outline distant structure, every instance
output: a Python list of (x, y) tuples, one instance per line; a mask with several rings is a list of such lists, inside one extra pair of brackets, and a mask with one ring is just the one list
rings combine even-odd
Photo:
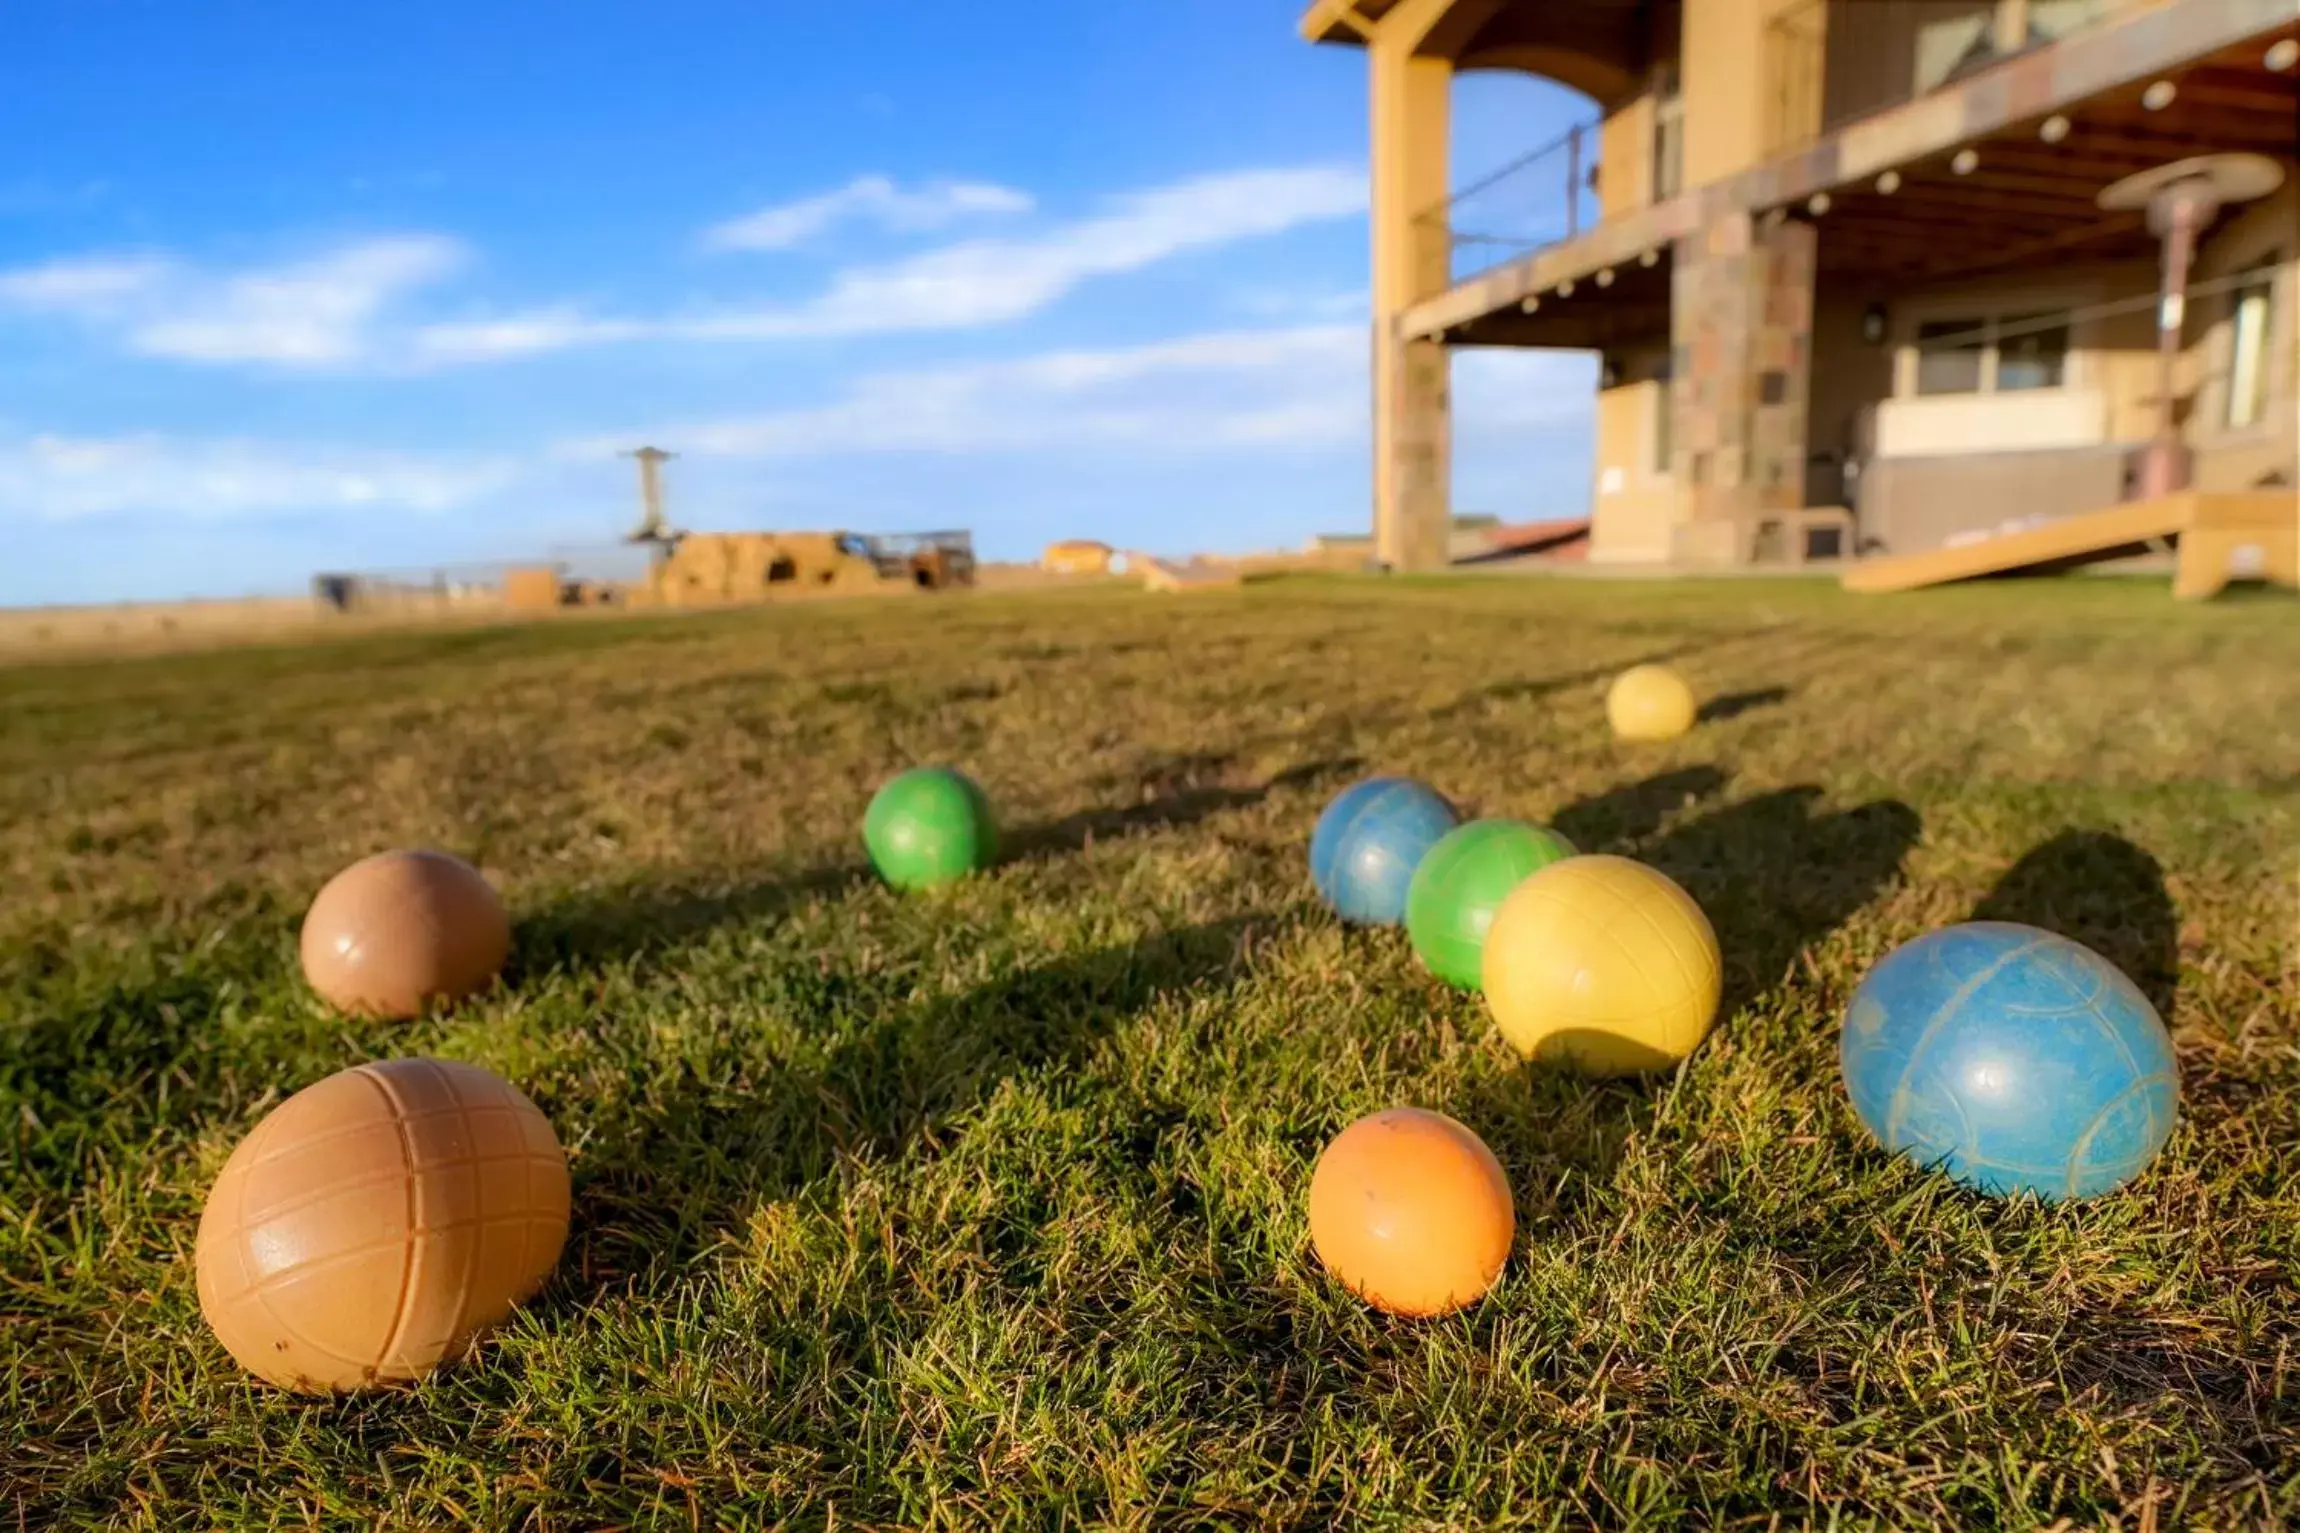
[(664, 514), (660, 466), (677, 455), (649, 444), (622, 455), (637, 460), (642, 508), (642, 523), (624, 539), (630, 543), (655, 545), (659, 550), (666, 551), (677, 544), (684, 534), (668, 526)]
[(1093, 540), (1073, 539), (1050, 543), (1042, 553), (1041, 565), (1048, 573), (1073, 575), (1101, 575), (1110, 571), (1115, 551), (1108, 544)]
[[(2116, 550), (2125, 521), (2241, 536), (2274, 569), (2288, 560), (2300, 459), (2300, 14), (2288, 0), (1314, 0), (1298, 24), (1304, 39), (1363, 51), (1370, 95), (1373, 520), (1377, 559), (1399, 570), (1440, 568), (1459, 555), (1451, 513), (1450, 361), (1456, 346), (1579, 350), (1598, 359), (1588, 559), (1600, 563), (1703, 567), (1926, 554), (2055, 522), (2100, 518), (2078, 543)], [(1480, 181), (1454, 183), (1447, 157), (1452, 80), (1466, 69), (1539, 74), (1588, 98), (1585, 122)], [(2117, 520), (2126, 507), (2156, 500), (2165, 514)]]

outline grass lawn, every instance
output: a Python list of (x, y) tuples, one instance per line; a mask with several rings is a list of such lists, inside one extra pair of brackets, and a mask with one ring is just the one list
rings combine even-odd
[[(2300, 602), (2260, 595), (2187, 608), (2151, 581), (2029, 583), (1860, 600), (1815, 583), (1480, 580), (1290, 582), (1180, 597), (1081, 591), (582, 622), (0, 672), (0, 1527), (1178, 1524), (2252, 1526), (2300, 1523)], [(408, 1052), (474, 1060), (516, 1081), (551, 1118), (573, 1157), (576, 1222), (557, 1279), (474, 1361), (405, 1391), (312, 1402), (251, 1385), (205, 1331), (188, 1261), (202, 1195), (235, 1141), (281, 1097), (349, 1063)], [(1469, 997), (1424, 976), (1399, 932), (1344, 930), (1313, 901), (1304, 848), (1325, 798), (1374, 768), (1420, 773), (1477, 811), (1527, 816), (1669, 870), (1705, 904), (1725, 946), (1727, 1015), (1676, 1075), (1596, 1087), (1519, 1067)], [(2183, 1122), (2161, 1160), (2126, 1192), (2080, 1207), (1988, 1202), (1880, 1154), (1836, 1081), (1837, 1021), (1863, 970), (1899, 941), (1977, 913), (2055, 926), (2116, 959), (2165, 1009), (2184, 1068)], [(1386, 1320), (1337, 1290), (1306, 1249), (1305, 1188), (1321, 1144), (1358, 1114), (1402, 1102), (1453, 1112), (1494, 1145), (1519, 1198), (1519, 1247), (1487, 1302), (1437, 1323)], [(339, 865), (399, 843), (469, 856), (505, 890), (519, 933), (507, 988), (415, 1026), (340, 1021), (301, 988), (293, 941), (304, 902)], [(897, 896), (859, 865), (862, 807), (886, 775), (941, 760), (976, 774), (1012, 830), (999, 870), (941, 895)], [(1602, 725), (1605, 679), (1665, 655), (1714, 702), (1708, 722), (1669, 746), (1617, 747)]]

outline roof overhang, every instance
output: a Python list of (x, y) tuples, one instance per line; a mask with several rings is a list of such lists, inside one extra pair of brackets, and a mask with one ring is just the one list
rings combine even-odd
[(1374, 24), (1394, 6), (1398, 0), (1314, 0), (1297, 25), (1298, 34), (1309, 42), (1364, 45)]
[[(1873, 114), (1750, 171), (1600, 224), (1578, 237), (1499, 265), (1415, 306), (1399, 318), (1402, 335), (1470, 340), (1534, 329), (1559, 334), (1569, 306), (1605, 307), (1621, 295), (1597, 296), (1596, 274), (1612, 269), (1627, 286), (1629, 264), (1666, 256), (1673, 243), (1736, 211), (1820, 218), (1822, 269), (1859, 269), (1902, 283), (2153, 250), (2142, 214), (2103, 213), (2094, 202), (2100, 189), (2127, 172), (2206, 151), (2252, 149), (2294, 164), (2293, 123), (2300, 114), (2300, 74), (2268, 71), (2262, 58), (2273, 41), (2300, 35), (2289, 0), (2171, 0), (1913, 102)], [(1936, 223), (1944, 208), (1961, 208), (1971, 238), (1944, 240)], [(2176, 85), (2171, 104), (2151, 109), (2142, 98), (2158, 79)], [(2066, 136), (2048, 143), (2041, 125), (2055, 114), (2070, 119)], [(1537, 326), (1522, 306), (1539, 299)]]

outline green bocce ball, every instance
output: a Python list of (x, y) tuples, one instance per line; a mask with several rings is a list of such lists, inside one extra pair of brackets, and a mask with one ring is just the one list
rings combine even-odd
[(886, 783), (873, 798), (864, 816), (864, 841), (873, 866), (889, 884), (902, 889), (924, 888), (957, 880), (989, 866), (997, 854), (998, 831), (989, 802), (980, 787), (964, 774), (946, 766), (907, 770)]
[(1488, 928), (1504, 898), (1529, 875), (1576, 852), (1567, 839), (1546, 828), (1511, 819), (1487, 818), (1460, 825), (1436, 842), (1418, 864), (1408, 891), (1406, 922), (1410, 942), (1426, 968), (1449, 983), (1469, 990), (1479, 988), (1483, 948)]

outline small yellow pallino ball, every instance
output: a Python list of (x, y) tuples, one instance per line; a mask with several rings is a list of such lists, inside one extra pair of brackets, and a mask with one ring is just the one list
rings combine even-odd
[(1514, 889), (1495, 913), (1482, 956), (1482, 988), (1499, 1030), (1519, 1053), (1599, 1077), (1633, 1074), (1671, 1067), (1698, 1047), (1713, 1022), (1721, 994), (1721, 957), (1712, 926), (1694, 899), (1665, 874), (1627, 858), (1591, 854), (1568, 858), (1537, 871)]
[(1617, 738), (1630, 741), (1660, 741), (1674, 738), (1688, 731), (1696, 720), (1696, 703), (1690, 687), (1674, 672), (1660, 665), (1639, 665), (1620, 674), (1610, 687), (1606, 702), (1608, 719)]

